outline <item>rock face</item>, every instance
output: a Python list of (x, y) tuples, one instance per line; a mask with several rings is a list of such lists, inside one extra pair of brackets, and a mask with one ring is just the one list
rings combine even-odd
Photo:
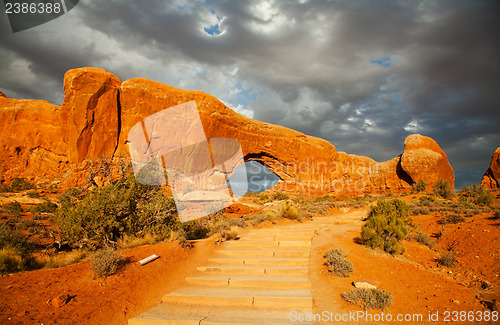
[(64, 82), (65, 99), (62, 104), (62, 140), (72, 149), (69, 153), (69, 160), (75, 163), (83, 161), (87, 157), (112, 157), (115, 151), (120, 130), (120, 109), (118, 97), (121, 81), (114, 75), (104, 70), (95, 68), (82, 68), (68, 71), (65, 75)]
[[(40, 164), (37, 169), (52, 168), (60, 178), (69, 177), (67, 171), (78, 169), (86, 159), (122, 157), (128, 157), (128, 133), (133, 126), (148, 116), (173, 106), (191, 101), (196, 103), (206, 136), (210, 138), (228, 138), (237, 140), (240, 144), (246, 161), (255, 160), (265, 165), (282, 179), (277, 188), (285, 191), (317, 194), (326, 192), (349, 195), (366, 192), (383, 192), (409, 189), (412, 183), (422, 179), (431, 184), (442, 177), (454, 185), (454, 173), (444, 153), (434, 140), (420, 135), (408, 136), (403, 154), (386, 162), (379, 163), (370, 158), (338, 152), (334, 146), (325, 140), (305, 135), (299, 132), (282, 127), (249, 119), (234, 112), (214, 97), (204, 92), (183, 90), (146, 79), (133, 79), (122, 82), (116, 77), (105, 70), (93, 68), (82, 68), (68, 71), (64, 79), (64, 89), (66, 96), (61, 107), (41, 101), (24, 101), (0, 98), (0, 112), (2, 119), (0, 126), (0, 144), (8, 154), (0, 157), (1, 166), (6, 166), (2, 172), (4, 178), (12, 177), (15, 171), (22, 176), (33, 177), (38, 174), (25, 166)], [(45, 152), (43, 160), (37, 159), (37, 152)], [(24, 155), (23, 161), (16, 158), (20, 155)], [(14, 167), (16, 160), (20, 168)]]
[(495, 151), (493, 155), (491, 160), (490, 165), (483, 177), (481, 184), (484, 188), (489, 189), (495, 189), (500, 187), (500, 146)]
[(0, 97), (2, 97), (6, 98), (6, 95), (4, 94), (0, 91)]

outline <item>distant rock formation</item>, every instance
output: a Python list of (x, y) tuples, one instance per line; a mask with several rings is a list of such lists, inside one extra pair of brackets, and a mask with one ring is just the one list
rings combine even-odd
[(481, 184), (484, 188), (489, 189), (495, 189), (500, 187), (500, 146), (495, 151), (493, 155), (491, 160), (490, 165), (483, 177)]
[(207, 138), (231, 138), (239, 141), (246, 161), (257, 161), (265, 165), (281, 179), (278, 188), (285, 191), (316, 194), (325, 193), (335, 193), (342, 195), (408, 190), (413, 183), (421, 179), (431, 185), (440, 178), (448, 180), (454, 186), (454, 174), (445, 154), (434, 140), (420, 135), (411, 135), (406, 140), (403, 154), (391, 160), (380, 163), (370, 158), (338, 152), (334, 145), (325, 140), (307, 135), (284, 127), (261, 122), (239, 115), (214, 97), (204, 92), (183, 90), (146, 79), (133, 79), (122, 82), (112, 74), (99, 68), (83, 68), (67, 71), (64, 80), (65, 98), (61, 107), (42, 101), (8, 99), (0, 97), (0, 124), (0, 146), (3, 150), (0, 159), (0, 177), (8, 179), (18, 176), (33, 178), (55, 178), (64, 181), (77, 177), (82, 165), (87, 159), (128, 157), (127, 135), (131, 127), (150, 115), (176, 105), (190, 101), (196, 102)]

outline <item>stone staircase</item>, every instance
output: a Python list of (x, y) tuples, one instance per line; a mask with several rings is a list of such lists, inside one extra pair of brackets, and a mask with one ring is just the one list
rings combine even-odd
[[(237, 324), (241, 325), (292, 324), (289, 314), (293, 311), (303, 314), (313, 313), (313, 298), (311, 294), (311, 286), (308, 278), (309, 270), (309, 259), (311, 242), (315, 230), (332, 222), (333, 218), (322, 218), (321, 222), (310, 221), (297, 224), (277, 226), (272, 228), (251, 230), (239, 240), (224, 242), (207, 264), (197, 268), (198, 274), (185, 279), (185, 286), (164, 296), (161, 303), (149, 311), (129, 320), (128, 325), (196, 325)], [(312, 324), (307, 322), (299, 322), (303, 324)]]

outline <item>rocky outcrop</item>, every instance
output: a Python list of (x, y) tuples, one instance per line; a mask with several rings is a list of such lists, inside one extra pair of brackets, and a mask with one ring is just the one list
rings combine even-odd
[[(315, 194), (325, 192), (352, 195), (357, 193), (394, 191), (410, 189), (412, 183), (422, 179), (431, 184), (439, 178), (448, 179), (453, 185), (454, 175), (445, 155), (434, 140), (418, 135), (407, 137), (403, 154), (386, 162), (379, 163), (370, 158), (338, 152), (334, 146), (325, 140), (310, 136), (282, 127), (249, 119), (234, 112), (214, 97), (204, 92), (183, 90), (146, 79), (133, 79), (122, 82), (116, 77), (105, 70), (93, 68), (82, 68), (68, 71), (65, 76), (64, 83), (65, 98), (61, 108), (42, 101), (23, 101), (0, 98), (0, 107), (4, 107), (0, 131), (1, 143), (9, 153), (16, 155), (16, 147), (41, 150), (53, 153), (53, 157), (45, 156), (53, 162), (44, 164), (59, 171), (59, 176), (68, 176), (63, 171), (77, 169), (86, 159), (109, 158), (128, 155), (128, 133), (133, 126), (148, 116), (179, 104), (194, 101), (198, 109), (205, 133), (208, 138), (228, 138), (237, 140), (240, 144), (246, 161), (254, 160), (264, 164), (282, 180), (278, 186), (281, 190)], [(33, 164), (32, 151), (27, 150), (23, 163)], [(13, 129), (18, 131), (16, 137), (7, 134)], [(24, 176), (34, 171), (22, 169)], [(30, 130), (23, 129), (24, 124), (31, 125)], [(10, 171), (13, 164), (8, 164), (6, 172)]]
[(500, 187), (500, 146), (495, 151), (492, 157), (489, 167), (483, 177), (481, 184), (484, 188), (489, 189), (495, 189)]
[(120, 108), (118, 99), (121, 82), (116, 76), (104, 70), (95, 68), (82, 68), (70, 70), (65, 74), (64, 83), (65, 98), (62, 104), (62, 119), (61, 132), (62, 140), (72, 149), (69, 153), (69, 160), (74, 163), (81, 162), (88, 157), (112, 157), (116, 149), (120, 128)]
[(6, 98), (6, 95), (0, 91), (0, 99), (2, 97)]
[(412, 182), (417, 182), (421, 180), (425, 181), (428, 185), (434, 185), (438, 179), (442, 178), (449, 181), (452, 188), (454, 187), (454, 173), (445, 153), (433, 139), (416, 134), (407, 137), (404, 142), (405, 148), (401, 160), (401, 169), (410, 177)]

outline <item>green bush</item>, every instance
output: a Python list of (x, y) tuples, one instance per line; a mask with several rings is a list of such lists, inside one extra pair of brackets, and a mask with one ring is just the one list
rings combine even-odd
[(279, 191), (274, 193), (273, 193), (271, 197), (273, 201), (287, 200), (289, 199), (289, 195), (285, 193)]
[(45, 200), (45, 202), (38, 204), (30, 209), (31, 212), (34, 213), (54, 213), (56, 212), (58, 207), (57, 204), (54, 203), (48, 200)]
[(166, 196), (159, 187), (141, 185), (132, 175), (113, 184), (93, 188), (83, 199), (79, 201), (71, 195), (64, 195), (60, 197), (60, 206), (56, 215), (56, 221), (59, 227), (62, 240), (73, 244), (85, 242), (98, 246), (102, 246), (117, 242), (117, 239), (125, 235), (139, 235), (152, 234), (164, 238), (168, 236), (171, 229), (178, 228), (175, 206), (172, 198)]
[(285, 201), (285, 202), (281, 204), (279, 212), (281, 217), (290, 219), (294, 220), (298, 220), (300, 211), (299, 208), (287, 201)]
[(401, 245), (400, 241), (404, 239), (408, 234), (408, 229), (406, 224), (408, 215), (408, 207), (405, 202), (396, 199), (391, 201), (379, 200), (375, 206), (372, 206), (367, 222), (362, 227), (361, 232), (361, 236), (365, 241), (366, 244), (373, 248), (379, 247), (391, 254), (403, 253), (404, 249)]
[(421, 192), (425, 191), (427, 187), (427, 183), (426, 182), (422, 180), (418, 180), (417, 182), (412, 184), (412, 186), (413, 190), (420, 193)]
[(445, 199), (449, 199), (455, 196), (455, 192), (451, 187), (448, 181), (443, 179), (438, 179), (438, 181), (434, 184), (434, 188), (433, 191), (436, 196), (439, 196)]
[(19, 202), (15, 201), (13, 202), (12, 202), (3, 206), (3, 209), (8, 213), (14, 216), (19, 216), (20, 214), (21, 213), (25, 211), (23, 209)]
[(210, 232), (210, 228), (206, 225), (205, 225), (203, 220), (199, 219), (189, 221), (182, 224), (182, 228), (185, 234), (186, 239), (189, 240), (193, 240), (205, 238)]
[(115, 274), (119, 266), (124, 262), (124, 258), (113, 250), (108, 248), (104, 249), (101, 249), (92, 256), (91, 263), (91, 268), (94, 273), (97, 277), (106, 277)]
[(460, 198), (464, 198), (466, 203), (471, 203), (479, 205), (484, 205), (488, 206), (492, 204), (495, 198), (496, 197), (487, 190), (483, 188), (479, 185), (474, 184), (469, 186), (464, 186), (460, 194)]
[(379, 289), (367, 289), (357, 288), (353, 290), (342, 294), (342, 298), (348, 302), (355, 304), (360, 304), (363, 309), (379, 309), (384, 310), (388, 307), (393, 303), (393, 297), (391, 293), (385, 290)]
[(328, 268), (329, 272), (333, 272), (336, 276), (347, 277), (351, 276), (354, 271), (354, 266), (353, 268), (352, 262), (346, 259), (346, 254), (340, 249), (333, 248), (325, 252), (326, 264)]

